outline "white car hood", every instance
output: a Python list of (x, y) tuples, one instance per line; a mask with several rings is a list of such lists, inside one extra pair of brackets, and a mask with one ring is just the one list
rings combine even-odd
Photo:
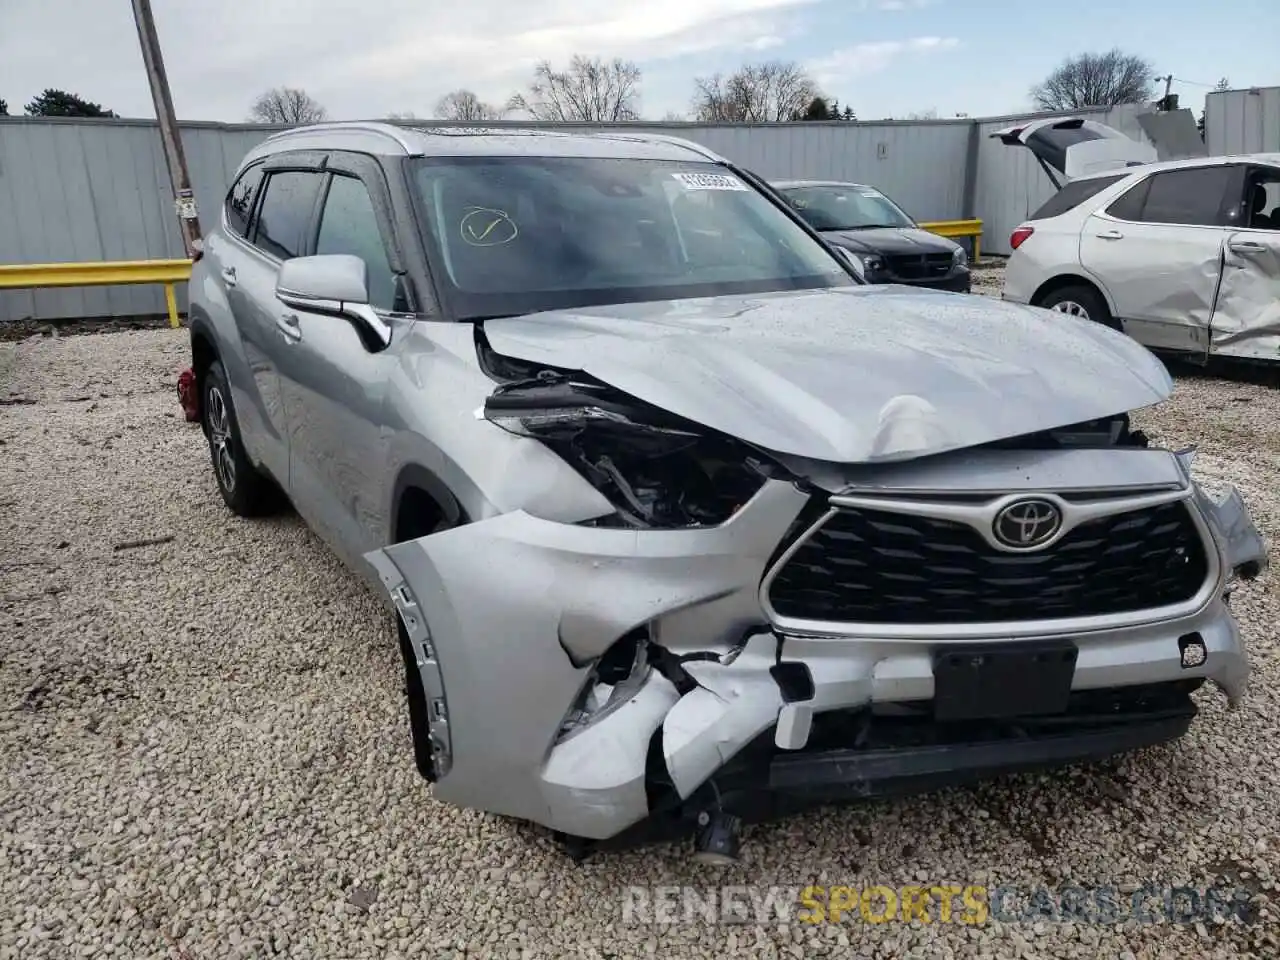
[(885, 461), (935, 454), (1126, 412), (1166, 399), (1173, 384), (1162, 363), (1135, 341), (1110, 329), (1056, 313), (976, 296), (929, 292), (901, 286), (866, 286), (807, 292), (616, 305), (492, 320), (483, 325), (490, 345), (498, 353), (530, 362), (580, 371), (654, 406), (772, 452), (840, 463)]

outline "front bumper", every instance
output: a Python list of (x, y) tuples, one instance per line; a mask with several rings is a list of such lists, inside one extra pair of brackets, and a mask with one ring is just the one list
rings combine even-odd
[[(818, 747), (832, 718), (928, 709), (936, 690), (931, 655), (952, 641), (936, 630), (910, 635), (810, 635), (782, 630), (764, 615), (759, 588), (778, 548), (809, 498), (791, 484), (771, 480), (730, 522), (713, 529), (644, 532), (560, 524), (515, 512), (368, 554), (401, 615), (423, 677), (440, 764), (434, 795), (447, 802), (533, 821), (576, 837), (613, 838), (659, 811), (702, 803), (709, 787), (714, 796), (755, 782), (762, 793), (875, 793), (876, 769), (885, 781), (929, 782), (934, 773), (961, 776), (1084, 759), (1181, 735), (1191, 715), (1133, 716), (1113, 726), (1015, 744), (1010, 738), (982, 739), (951, 755), (894, 746), (891, 763), (851, 741)], [(1222, 598), (1229, 570), (1265, 560), (1265, 551), (1237, 496), (1213, 501), (1197, 493), (1192, 500), (1217, 544), (1213, 578), (1200, 605), (1175, 617), (1058, 632), (1039, 623), (1037, 637), (1068, 636), (1078, 647), (1072, 695), (1210, 679), (1235, 703), (1245, 692), (1249, 668), (1238, 630)], [(683, 679), (659, 668), (637, 673), (627, 695), (564, 737), (564, 723), (603, 653), (636, 630), (663, 651), (703, 657), (682, 662)], [(1020, 459), (1014, 489), (1060, 487), (1077, 471), (1084, 489), (1097, 488), (1095, 451), (1037, 461), (1034, 453)], [(1172, 455), (1124, 453), (1129, 482), (1143, 483), (1141, 463), (1154, 464), (1167, 481)], [(1184, 666), (1179, 641), (1195, 635), (1207, 654), (1199, 665)], [(966, 644), (1007, 640), (1021, 632), (1016, 624), (984, 636), (965, 635)], [(791, 680), (807, 676), (799, 697)]]
[(867, 281), (878, 284), (896, 284), (919, 288), (953, 292), (970, 293), (972, 284), (971, 273), (968, 268), (960, 268), (954, 270), (945, 277), (925, 279), (905, 279), (897, 278), (887, 273), (870, 275)]

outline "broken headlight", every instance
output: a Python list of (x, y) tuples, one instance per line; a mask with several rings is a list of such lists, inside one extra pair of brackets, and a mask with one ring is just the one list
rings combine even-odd
[(739, 441), (706, 430), (610, 388), (550, 371), (533, 379), (506, 384), (492, 395), (484, 406), (484, 417), (509, 432), (538, 439), (569, 463), (612, 503), (618, 512), (609, 520), (638, 528), (674, 528), (718, 525), (726, 521), (759, 490), (774, 469)]

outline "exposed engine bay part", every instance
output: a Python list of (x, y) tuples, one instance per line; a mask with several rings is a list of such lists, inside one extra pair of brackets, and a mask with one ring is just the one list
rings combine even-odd
[(783, 470), (745, 444), (670, 414), (601, 383), (585, 374), (529, 364), (498, 355), (488, 348), (481, 331), (477, 342), (486, 372), (505, 378), (483, 405), (482, 417), (514, 434), (537, 439), (553, 450), (616, 506), (615, 515), (592, 521), (595, 525), (661, 529), (720, 525), (742, 507), (770, 477), (785, 478)]
[(1148, 448), (1151, 441), (1143, 431), (1132, 429), (1130, 416), (1127, 412), (1079, 423), (1067, 425), (1021, 436), (995, 441), (985, 446), (991, 449), (1079, 449), (1083, 448), (1102, 449), (1121, 447)]

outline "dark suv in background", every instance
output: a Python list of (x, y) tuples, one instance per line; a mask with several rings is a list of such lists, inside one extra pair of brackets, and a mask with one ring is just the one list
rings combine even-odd
[(971, 281), (966, 252), (959, 244), (924, 230), (891, 199), (873, 187), (854, 183), (792, 180), (774, 182), (770, 185), (792, 204), (802, 217), (829, 242), (854, 254), (855, 267), (860, 267), (864, 279), (870, 283), (899, 283), (959, 292), (970, 292)]

